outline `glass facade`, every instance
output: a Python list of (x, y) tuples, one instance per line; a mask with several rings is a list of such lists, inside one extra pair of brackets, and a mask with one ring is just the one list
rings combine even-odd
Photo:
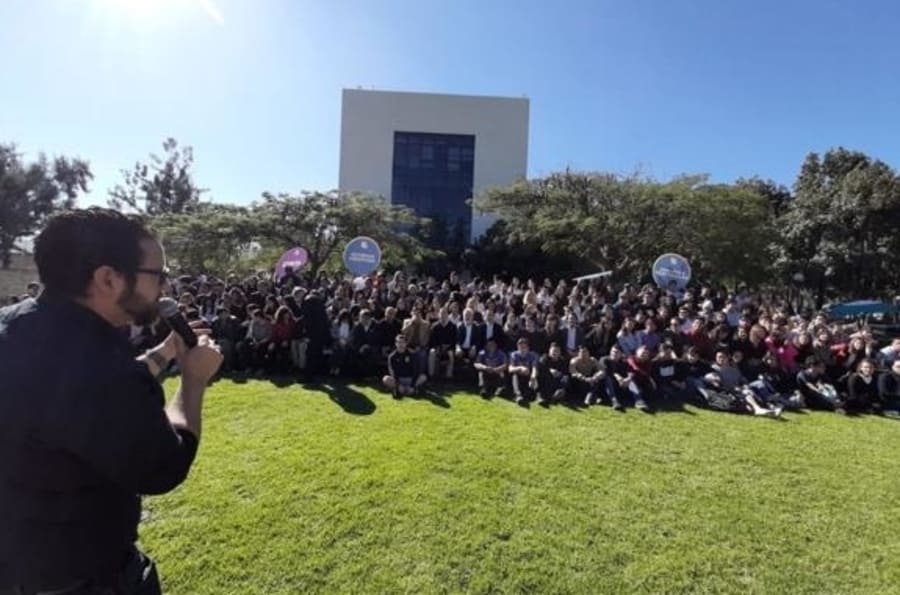
[(435, 243), (442, 244), (462, 238), (463, 243), (468, 243), (470, 235), (472, 216), (471, 206), (465, 202), (472, 197), (475, 141), (475, 135), (441, 134), (395, 131), (394, 138), (392, 185), (392, 202), (409, 206), (420, 216), (431, 218), (436, 226), (445, 228), (436, 231)]

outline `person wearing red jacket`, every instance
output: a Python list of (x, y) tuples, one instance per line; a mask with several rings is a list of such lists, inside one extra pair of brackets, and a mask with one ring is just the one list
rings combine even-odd
[(657, 390), (657, 385), (653, 377), (653, 364), (650, 350), (642, 345), (635, 354), (627, 359), (629, 374), (626, 388), (633, 397), (636, 408), (645, 411), (649, 410), (648, 399), (653, 400)]

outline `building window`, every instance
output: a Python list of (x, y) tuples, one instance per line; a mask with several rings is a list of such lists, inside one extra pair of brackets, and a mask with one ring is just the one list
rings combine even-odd
[(449, 247), (460, 242), (467, 243), (470, 237), (472, 210), (466, 202), (472, 196), (473, 184), (475, 141), (475, 135), (440, 134), (396, 131), (394, 135), (394, 151), (392, 185), (392, 201), (410, 207), (419, 215), (433, 220), (432, 242), (439, 247)]

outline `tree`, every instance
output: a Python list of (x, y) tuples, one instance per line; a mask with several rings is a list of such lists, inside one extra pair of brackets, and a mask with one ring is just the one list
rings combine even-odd
[(243, 248), (251, 242), (253, 231), (252, 217), (248, 208), (230, 205), (203, 203), (192, 212), (160, 215), (151, 219), (150, 224), (157, 232), (166, 249), (168, 260), (181, 270), (196, 274), (209, 272), (223, 274), (238, 264)]
[(900, 240), (896, 231), (900, 223), (900, 176), (885, 163), (859, 152), (838, 148), (829, 151), (822, 157), (814, 153), (809, 154), (804, 161), (795, 184), (796, 198), (779, 222), (781, 236), (779, 265), (786, 274), (802, 274), (807, 283), (816, 291), (818, 304), (822, 303), (830, 291), (839, 296), (874, 295), (896, 287), (900, 278)]
[(403, 229), (427, 226), (427, 221), (420, 218), (408, 207), (391, 204), (382, 198), (358, 193), (341, 194), (336, 191), (325, 192), (304, 192), (298, 195), (264, 193), (262, 202), (251, 206), (252, 231), (254, 238), (264, 245), (274, 243), (279, 244), (286, 249), (295, 246), (303, 246), (309, 253), (308, 274), (315, 277), (323, 267), (335, 270), (342, 268), (340, 261), (343, 248), (349, 240), (361, 235), (369, 236), (377, 241), (382, 249), (383, 266), (414, 264), (435, 253)]
[(626, 276), (635, 273), (637, 264), (644, 259), (641, 254), (649, 229), (641, 229), (658, 218), (646, 215), (658, 207), (648, 199), (637, 178), (605, 173), (576, 173), (568, 170), (540, 179), (519, 181), (505, 187), (491, 188), (474, 199), (477, 210), (494, 213), (506, 221), (510, 239), (522, 243), (536, 242), (543, 252), (583, 264), (586, 269), (612, 269)]
[(56, 157), (51, 162), (41, 153), (35, 162), (28, 164), (24, 163), (14, 144), (0, 144), (0, 259), (4, 269), (10, 266), (12, 251), (17, 247), (16, 242), (37, 232), (51, 215), (57, 211), (73, 208), (78, 194), (88, 191), (87, 184), (93, 178), (88, 162), (77, 158)]
[(132, 171), (122, 170), (125, 185), (118, 185), (109, 191), (109, 206), (121, 210), (128, 209), (151, 216), (188, 213), (198, 210), (202, 193), (207, 192), (195, 185), (190, 171), (193, 164), (193, 149), (189, 146), (179, 148), (175, 139), (169, 138), (162, 145), (165, 153), (163, 157), (151, 153), (148, 163), (137, 162)]
[(739, 178), (734, 184), (739, 188), (753, 192), (766, 199), (770, 218), (775, 219), (784, 215), (789, 208), (794, 198), (790, 190), (783, 185), (777, 183), (770, 179), (763, 179), (757, 176), (749, 178)]
[(506, 222), (507, 240), (526, 246), (536, 244), (542, 257), (550, 256), (572, 264), (581, 272), (611, 269), (618, 278), (649, 280), (652, 263), (663, 252), (678, 252), (689, 258), (698, 274), (722, 281), (738, 279), (761, 280), (767, 272), (770, 259), (768, 249), (773, 240), (766, 199), (755, 192), (736, 186), (710, 184), (704, 175), (682, 176), (665, 183), (632, 176), (625, 177), (610, 173), (576, 173), (566, 170), (543, 179), (517, 182), (509, 186), (491, 189), (475, 199), (478, 208), (499, 214)]
[(768, 198), (747, 187), (724, 184), (708, 184), (708, 183), (687, 186), (677, 182), (661, 186), (662, 191), (667, 192), (670, 224), (668, 232), (662, 235), (662, 246), (666, 246), (690, 259), (696, 277), (734, 284), (741, 281), (751, 284), (762, 284), (771, 278), (772, 246), (777, 238), (769, 216), (771, 205)]

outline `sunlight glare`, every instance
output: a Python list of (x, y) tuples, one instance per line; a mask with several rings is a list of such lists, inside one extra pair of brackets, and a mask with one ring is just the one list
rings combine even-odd
[(137, 22), (144, 23), (175, 18), (189, 5), (198, 6), (208, 16), (219, 25), (224, 24), (224, 18), (221, 12), (212, 0), (94, 0), (95, 6), (115, 16)]

